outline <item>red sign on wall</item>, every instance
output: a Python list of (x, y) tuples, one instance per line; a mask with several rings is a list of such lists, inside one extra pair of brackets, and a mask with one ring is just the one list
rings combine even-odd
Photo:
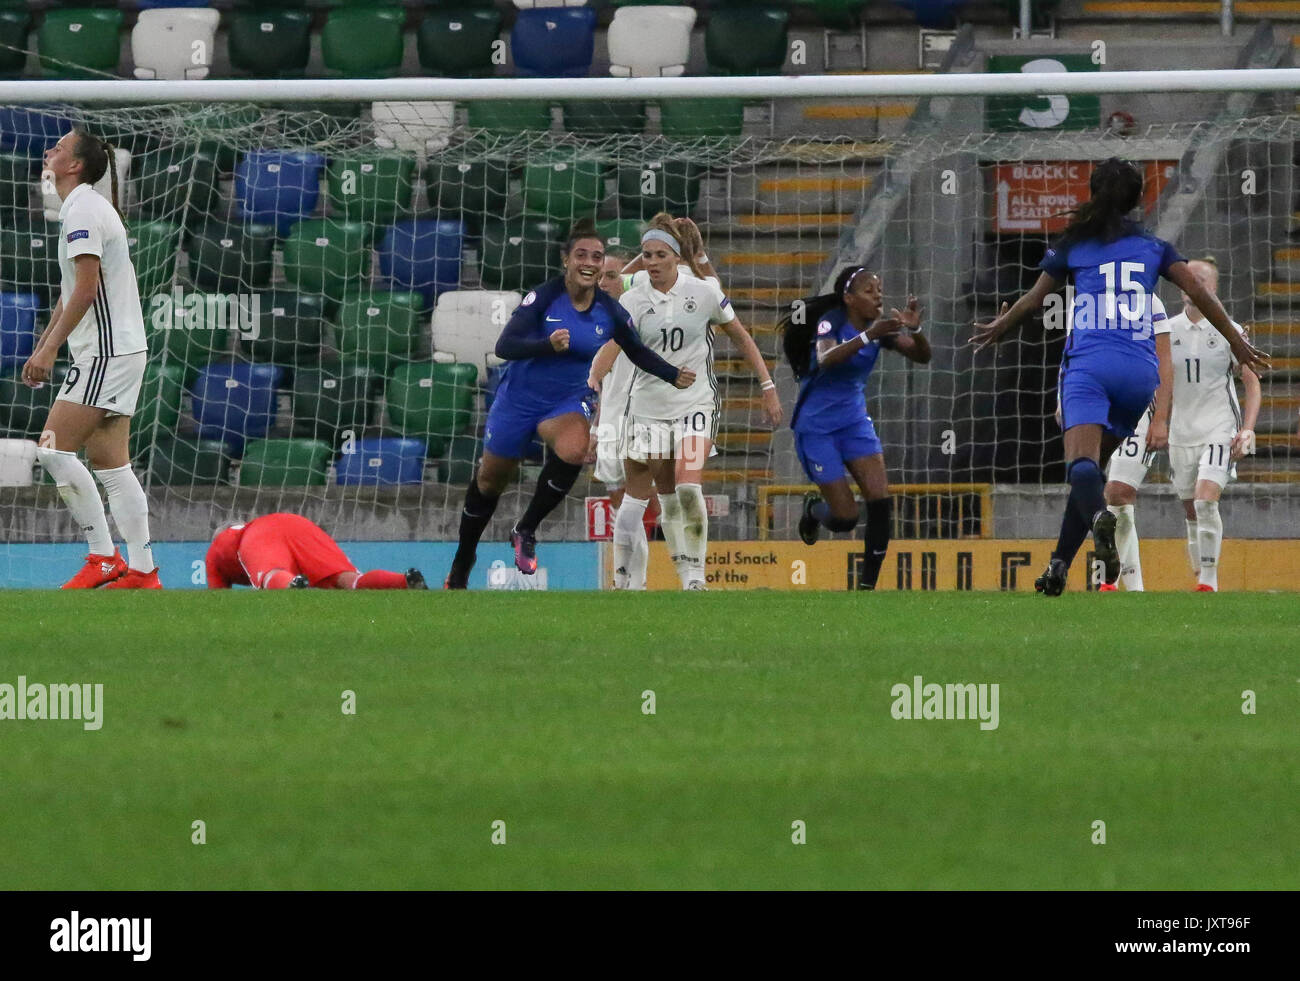
[[(1093, 167), (1093, 161), (1023, 161), (1014, 163), (1002, 163), (993, 165), (994, 205), (992, 223), (994, 232), (1037, 234), (1050, 234), (1064, 230), (1069, 219), (1068, 213), (1090, 198), (1089, 182)], [(1144, 212), (1149, 212), (1177, 167), (1173, 161), (1146, 161), (1141, 164), (1144, 171), (1142, 205)]]

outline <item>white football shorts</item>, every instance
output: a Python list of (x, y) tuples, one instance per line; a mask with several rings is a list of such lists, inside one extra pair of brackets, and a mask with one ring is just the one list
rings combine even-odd
[(1172, 482), (1180, 500), (1192, 500), (1195, 495), (1195, 485), (1200, 479), (1216, 483), (1222, 489), (1234, 475), (1235, 468), (1230, 456), (1231, 440), (1227, 439), (1220, 442), (1190, 446), (1169, 446)]
[(88, 358), (69, 367), (61, 389), (56, 399), (107, 409), (109, 416), (131, 416), (135, 412), (147, 360), (147, 352), (143, 351), (128, 355)]
[[(683, 440), (692, 437), (705, 437), (712, 443), (716, 438), (717, 419), (714, 404), (708, 403), (699, 406), (682, 416), (672, 419), (650, 418), (636, 416), (630, 417), (626, 442), (626, 458), (639, 462), (669, 458), (680, 459)], [(717, 455), (716, 446), (711, 445), (709, 456)]]

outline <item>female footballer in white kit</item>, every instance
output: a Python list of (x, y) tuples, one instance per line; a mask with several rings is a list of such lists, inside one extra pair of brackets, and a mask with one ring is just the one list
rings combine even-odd
[[(684, 589), (704, 590), (708, 523), (701, 483), (702, 471), (712, 449), (720, 406), (717, 382), (713, 372), (713, 325), (719, 325), (731, 337), (761, 381), (764, 413), (770, 425), (778, 425), (783, 413), (762, 355), (718, 286), (678, 269), (684, 250), (680, 239), (658, 215), (642, 239), (642, 262), (648, 276), (625, 292), (619, 302), (628, 310), (643, 341), (657, 353), (666, 352), (696, 372), (696, 381), (688, 388), (668, 392), (642, 371), (633, 380), (629, 404), (625, 454), (626, 492), (616, 520), (614, 542), (616, 589), (644, 580), (648, 552), (642, 518), (653, 485), (674, 486), (683, 517), (682, 548), (686, 570)], [(598, 385), (613, 356), (609, 355), (593, 363), (592, 380)]]
[[(63, 588), (161, 588), (150, 545), (147, 498), (129, 462), (129, 427), (141, 387), (147, 356), (145, 332), (135, 272), (128, 250), (126, 230), (116, 204), (117, 189), (112, 147), (77, 127), (44, 154), (45, 179), (51, 180), (63, 203), (60, 212), (59, 262), (61, 275), (60, 299), (22, 372), (23, 383), (34, 388), (49, 382), (57, 355), (66, 339), (72, 363), (43, 429), (37, 455), (86, 536), (90, 550), (84, 566)], [(124, 562), (111, 539), (103, 504), (91, 475), (75, 454), (84, 448), (95, 475), (104, 486), (115, 522), (127, 542), (128, 560)], [(111, 173), (112, 203), (93, 188), (107, 171)]]

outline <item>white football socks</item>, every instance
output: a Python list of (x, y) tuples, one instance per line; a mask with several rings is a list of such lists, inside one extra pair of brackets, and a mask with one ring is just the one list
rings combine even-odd
[(659, 524), (682, 587), (685, 588), (689, 579), (690, 565), (685, 552), (684, 539), (684, 522), (682, 506), (675, 492), (658, 495), (660, 510)]
[(1218, 501), (1196, 500), (1194, 505), (1197, 516), (1198, 540), (1200, 560), (1198, 583), (1218, 589), (1217, 570), (1221, 550), (1223, 527)]
[(1140, 559), (1139, 542), (1135, 527), (1134, 504), (1109, 505), (1108, 510), (1116, 516), (1116, 543), (1121, 566), (1120, 578), (1126, 591), (1144, 591)]
[(1199, 576), (1201, 568), (1200, 551), (1198, 540), (1198, 520), (1185, 520), (1187, 555), (1192, 576)]
[(688, 583), (695, 581), (703, 583), (705, 579), (705, 563), (708, 535), (708, 519), (705, 501), (700, 484), (679, 484), (676, 489), (676, 495), (682, 508), (683, 524), (682, 542), (688, 565)]
[(106, 490), (110, 509), (119, 531), (126, 540), (128, 553), (127, 558), (129, 568), (142, 573), (152, 572), (155, 568), (150, 542), (147, 498), (130, 464), (115, 469), (95, 471), (95, 475)]
[(87, 539), (90, 555), (113, 556), (116, 552), (109, 530), (106, 516), (101, 498), (89, 471), (74, 453), (42, 447), (37, 450), (38, 459), (56, 483), (59, 492)]
[[(613, 547), (615, 569), (614, 584), (616, 589), (645, 588), (648, 547), (643, 520), (648, 501), (625, 494), (615, 519)], [(632, 583), (639, 583), (635, 588)]]

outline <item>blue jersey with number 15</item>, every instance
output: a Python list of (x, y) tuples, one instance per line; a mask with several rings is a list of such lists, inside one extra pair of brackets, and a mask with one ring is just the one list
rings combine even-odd
[(1059, 280), (1073, 280), (1075, 293), (1072, 311), (1072, 327), (1065, 351), (1066, 358), (1097, 357), (1128, 360), (1135, 357), (1155, 366), (1157, 362), (1152, 322), (1153, 298), (1159, 278), (1176, 262), (1185, 261), (1171, 244), (1130, 223), (1119, 238), (1106, 242), (1094, 239), (1064, 242), (1048, 250), (1039, 268)]

